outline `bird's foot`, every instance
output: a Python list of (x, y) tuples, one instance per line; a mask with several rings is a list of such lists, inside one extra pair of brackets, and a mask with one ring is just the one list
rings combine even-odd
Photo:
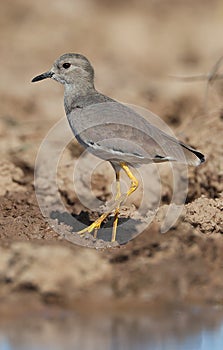
[(113, 200), (109, 203), (108, 204), (106, 212), (104, 213), (96, 220), (90, 225), (87, 227), (77, 232), (76, 233), (83, 237), (86, 233), (90, 233), (94, 231), (94, 235), (93, 236), (96, 240), (98, 231), (101, 227), (101, 225), (106, 218), (113, 212), (114, 212), (114, 220), (113, 225), (111, 242), (115, 242), (116, 240), (116, 236), (118, 223), (118, 219), (120, 211), (120, 207), (125, 201), (129, 195), (130, 193), (134, 191), (137, 184), (134, 182), (131, 187), (135, 186), (133, 191), (130, 189), (128, 193), (120, 195), (122, 194), (119, 190), (114, 200)]
[(94, 231), (94, 238), (97, 238), (97, 233), (100, 228), (102, 223), (107, 217), (110, 213), (111, 212), (107, 212), (107, 213), (102, 214), (99, 218), (90, 225), (87, 227), (77, 232), (75, 232), (81, 236), (84, 236), (85, 233), (92, 233), (90, 232)]

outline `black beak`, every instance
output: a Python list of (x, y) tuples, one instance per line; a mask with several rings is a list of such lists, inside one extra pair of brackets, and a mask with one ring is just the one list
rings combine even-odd
[(37, 76), (32, 79), (32, 82), (36, 82), (47, 78), (51, 78), (54, 74), (53, 72), (49, 71), (47, 72), (46, 72)]

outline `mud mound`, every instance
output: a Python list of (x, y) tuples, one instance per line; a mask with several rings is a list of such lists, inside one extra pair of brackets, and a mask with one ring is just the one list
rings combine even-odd
[(1, 207), (0, 216), (1, 223), (0, 230), (0, 239), (1, 237), (0, 245), (3, 244), (4, 246), (4, 240), (10, 242), (16, 240), (55, 239), (58, 235), (52, 230), (44, 219), (41, 213), (35, 197), (35, 194), (33, 188), (25, 188), (27, 189), (22, 188), (22, 192), (16, 192), (6, 193), (5, 196), (0, 196), (0, 209)]
[(186, 216), (186, 220), (190, 223), (201, 232), (207, 234), (215, 234), (219, 233), (219, 234), (223, 233), (223, 198), (217, 199), (208, 199), (203, 196), (186, 206), (187, 210)]
[(22, 180), (24, 175), (22, 170), (13, 164), (9, 162), (5, 161), (0, 163), (0, 196), (4, 196), (7, 192), (22, 191), (26, 190), (25, 189), (22, 185), (23, 180)]

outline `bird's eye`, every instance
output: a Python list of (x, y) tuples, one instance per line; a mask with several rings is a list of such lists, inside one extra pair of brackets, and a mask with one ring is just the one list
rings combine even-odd
[(61, 66), (63, 66), (63, 68), (67, 69), (72, 65), (69, 63), (65, 63)]

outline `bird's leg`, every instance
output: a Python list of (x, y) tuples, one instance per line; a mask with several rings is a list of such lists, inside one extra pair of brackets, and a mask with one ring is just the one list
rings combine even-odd
[(120, 185), (120, 171), (116, 172), (116, 181), (117, 191), (115, 199), (117, 205), (115, 209), (114, 218), (113, 228), (112, 235), (112, 240), (110, 241), (114, 242), (116, 239), (116, 234), (118, 222), (118, 216), (120, 212), (120, 206), (128, 197), (130, 195), (138, 188), (138, 181), (134, 175), (132, 173), (126, 163), (122, 162), (120, 164), (121, 167), (127, 175), (128, 177), (131, 181), (131, 185), (127, 193), (123, 196), (121, 196)]
[(121, 196), (120, 180), (120, 170), (117, 170), (115, 171), (116, 175), (116, 193), (115, 200), (118, 200)]
[(122, 195), (121, 196), (120, 183), (120, 170), (116, 172), (116, 191), (115, 201), (112, 207), (109, 211), (103, 214), (95, 221), (89, 226), (82, 230), (77, 232), (77, 233), (81, 235), (87, 232), (90, 233), (94, 230), (94, 238), (97, 238), (97, 233), (100, 228), (102, 223), (109, 215), (114, 209), (114, 219), (111, 242), (115, 242), (116, 238), (116, 234), (118, 222), (118, 218), (121, 204), (125, 202), (125, 201), (138, 187), (138, 181), (129, 168), (126, 163), (122, 162), (121, 161), (120, 166), (124, 171), (127, 175), (131, 182), (130, 188), (129, 189), (126, 194)]
[(116, 170), (116, 192), (115, 201), (117, 201), (117, 207), (115, 208), (114, 219), (113, 225), (112, 236), (111, 242), (115, 242), (116, 238), (116, 234), (118, 222), (118, 218), (120, 206), (120, 204), (119, 200), (121, 196), (120, 181), (120, 170)]
[(131, 181), (131, 185), (128, 191), (125, 196), (124, 200), (121, 202), (124, 202), (138, 187), (139, 183), (137, 179), (132, 173), (126, 163), (122, 162), (120, 164), (121, 167), (124, 171), (128, 177)]
[[(120, 204), (119, 199), (121, 197), (120, 184), (120, 170), (118, 171), (116, 171), (116, 189), (115, 204), (118, 202), (115, 206), (115, 215), (112, 234), (112, 242), (114, 242), (116, 238), (116, 233), (118, 221), (118, 217)], [(77, 233), (81, 235), (82, 235), (85, 233), (92, 233), (90, 232), (94, 231), (94, 238), (97, 238), (97, 233), (102, 223), (109, 215), (114, 209), (113, 207), (111, 210), (103, 214), (95, 221), (90, 225), (82, 230), (78, 231)]]

